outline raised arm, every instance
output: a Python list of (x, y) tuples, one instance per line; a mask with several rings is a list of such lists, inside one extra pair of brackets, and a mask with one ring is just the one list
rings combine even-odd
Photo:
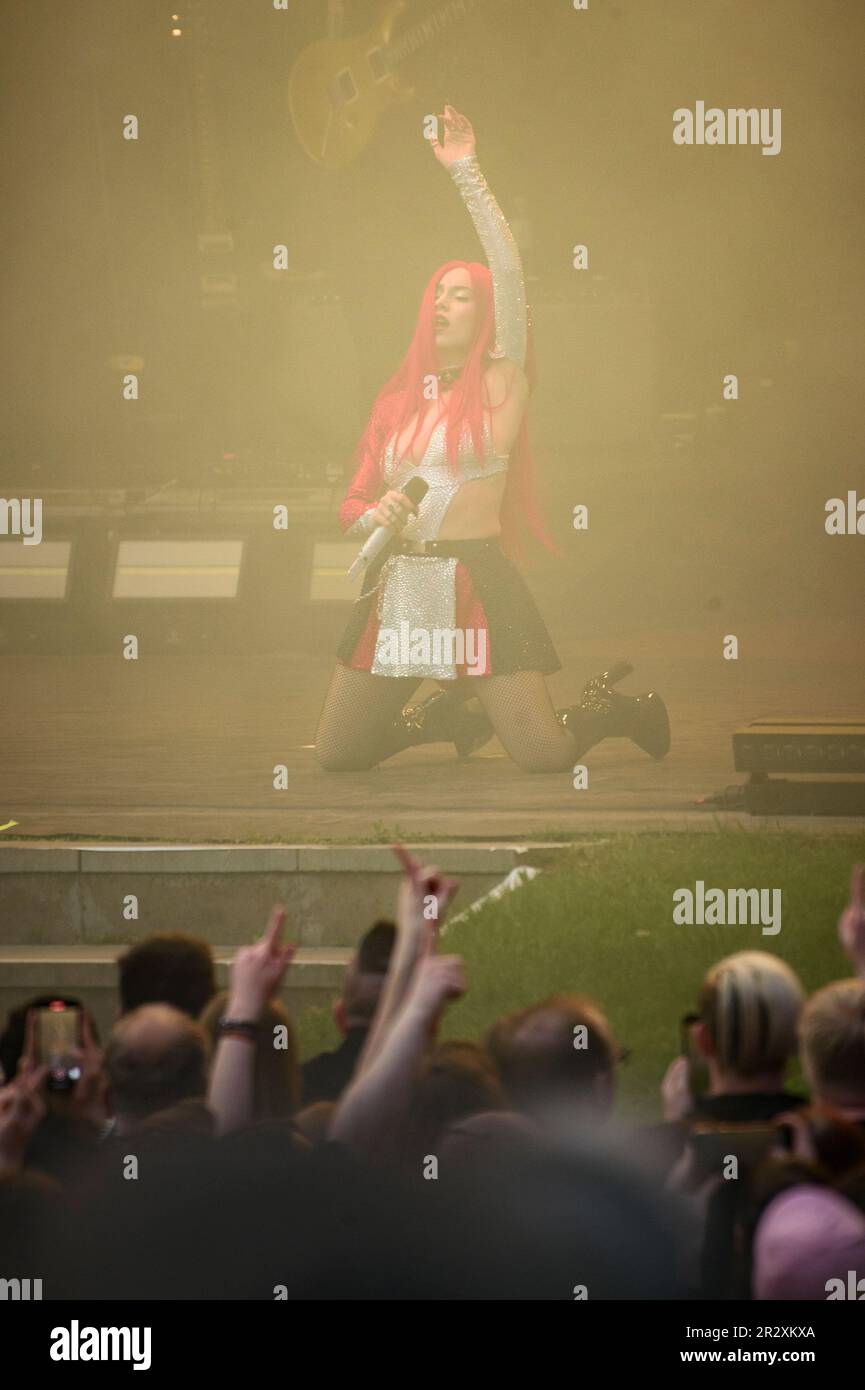
[(394, 1142), (404, 1124), (419, 1066), (434, 1041), (439, 1019), (446, 1005), (466, 992), (461, 958), (430, 955), (431, 939), (428, 935), (423, 954), (418, 959), (404, 998), (378, 1053), (361, 1075), (355, 1076), (340, 1099), (332, 1118), (327, 1138), (369, 1151), (387, 1150)]
[(470, 122), (447, 104), (444, 111), (445, 142), (431, 141), (435, 155), (447, 168), (472, 218), (492, 275), (496, 326), (496, 345), (492, 356), (509, 359), (522, 368), (525, 364), (527, 331), (527, 319), (524, 278), (520, 254), (512, 232), (480, 168), (475, 152), (475, 138)]
[[(222, 1023), (212, 1064), (208, 1090), (208, 1104), (216, 1119), (218, 1134), (223, 1135), (251, 1123), (254, 1118), (255, 1057), (264, 1009), (269, 1000), (277, 994), (283, 977), (295, 953), (295, 945), (281, 945), (280, 936), (286, 915), (282, 905), (276, 905), (271, 913), (263, 936), (257, 943), (239, 949), (232, 964), (228, 1006)], [(261, 1038), (261, 1047), (273, 1046), (273, 1039)]]
[(354, 1074), (356, 1078), (370, 1066), (379, 1052), (392, 1024), (402, 1005), (424, 944), (431, 933), (431, 923), (425, 912), (431, 897), (435, 900), (436, 910), (433, 929), (434, 935), (443, 920), (451, 900), (459, 887), (459, 881), (439, 873), (438, 869), (426, 868), (401, 845), (394, 845), (394, 850), (404, 869), (397, 900), (396, 917), (397, 937), (381, 999)]
[(850, 901), (843, 911), (838, 923), (839, 937), (843, 948), (854, 966), (858, 976), (865, 982), (865, 871), (862, 864), (855, 864), (853, 868), (851, 878)]

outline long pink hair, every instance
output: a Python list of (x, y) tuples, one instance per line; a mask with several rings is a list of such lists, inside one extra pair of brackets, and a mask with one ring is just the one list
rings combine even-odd
[[(423, 391), (430, 378), (435, 376), (440, 367), (435, 342), (435, 290), (444, 273), (457, 268), (468, 270), (478, 310), (475, 333), (466, 362), (447, 403), (445, 440), (449, 466), (456, 475), (460, 440), (468, 425), (477, 457), (484, 457), (483, 409), (492, 414), (493, 407), (484, 406), (482, 388), (487, 354), (495, 344), (495, 322), (492, 274), (483, 263), (450, 260), (437, 269), (424, 290), (414, 334), (402, 363), (378, 393), (368, 422), (354, 451), (358, 466), (340, 511), (340, 521), (345, 529), (379, 496), (382, 480), (382, 452), (393, 435), (398, 438), (415, 414), (418, 419), (404, 456), (409, 456), (430, 400)], [(522, 558), (522, 527), (526, 525), (545, 546), (557, 550), (544, 528), (537, 497), (526, 410), (512, 448), (501, 512), (502, 546), (514, 559)], [(536, 383), (533, 333), (529, 323), (525, 371), (531, 392)]]

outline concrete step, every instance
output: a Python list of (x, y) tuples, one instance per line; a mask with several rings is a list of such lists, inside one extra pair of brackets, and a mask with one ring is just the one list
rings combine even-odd
[[(185, 931), (222, 946), (234, 946), (256, 940), (275, 901), (284, 901), (288, 912), (287, 937), (308, 948), (353, 947), (376, 918), (393, 916), (400, 868), (388, 845), (209, 845), (199, 846), (50, 843), (38, 845), (5, 840), (0, 847), (0, 945), (70, 947), (127, 945), (155, 931)], [(588, 840), (579, 845), (446, 843), (410, 846), (420, 859), (460, 878), (462, 885), (451, 912), (456, 914), (472, 904), (518, 865), (546, 865), (567, 849), (594, 850), (599, 842)]]
[[(104, 1041), (118, 1015), (117, 959), (124, 947), (105, 945), (40, 945), (18, 946), (0, 945), (0, 1022), (10, 1010), (33, 996), (49, 993), (80, 998), (94, 1014)], [(350, 948), (326, 947), (301, 947), (292, 963), (281, 996), (282, 1001), (294, 1018), (310, 1005), (327, 1005), (338, 995), (344, 968), (353, 953)], [(222, 944), (213, 946), (219, 989), (228, 987), (228, 967), (237, 947)]]

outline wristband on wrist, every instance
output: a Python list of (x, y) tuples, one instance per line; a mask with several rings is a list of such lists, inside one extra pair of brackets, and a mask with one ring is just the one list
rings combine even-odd
[(260, 1030), (260, 1024), (255, 1021), (223, 1017), (220, 1021), (218, 1027), (219, 1036), (229, 1036), (241, 1037), (253, 1042), (257, 1041)]

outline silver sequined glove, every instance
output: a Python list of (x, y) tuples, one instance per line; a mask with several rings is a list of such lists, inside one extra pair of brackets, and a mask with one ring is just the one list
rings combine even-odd
[(447, 167), (470, 213), (492, 274), (496, 325), (496, 346), (493, 356), (510, 358), (521, 367), (525, 365), (527, 330), (524, 275), (518, 247), (510, 228), (481, 170), (476, 155), (468, 155), (451, 163)]

